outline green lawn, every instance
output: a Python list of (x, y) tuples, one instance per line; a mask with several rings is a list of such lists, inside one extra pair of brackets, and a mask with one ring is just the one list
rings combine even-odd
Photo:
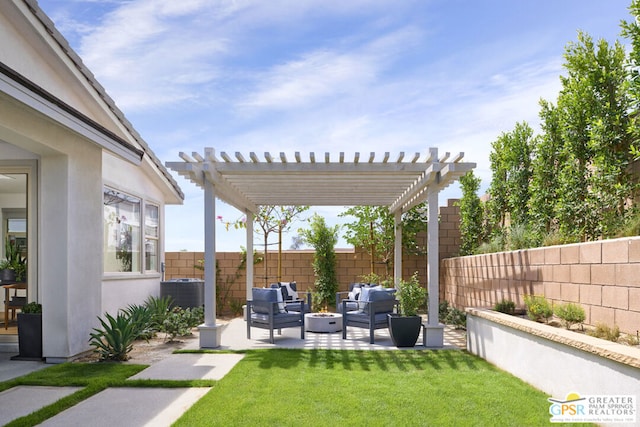
[(177, 422), (176, 426), (214, 425), (235, 426), (256, 425), (301, 426), (454, 426), (535, 426), (550, 425), (548, 396), (513, 376), (500, 370), (481, 359), (462, 351), (387, 351), (301, 350), (263, 350), (248, 352), (245, 358), (203, 398), (198, 402)]
[(336, 426), (489, 426), (533, 426), (556, 425), (550, 423), (548, 396), (509, 374), (466, 352), (454, 350), (428, 351), (356, 351), (334, 350), (276, 350), (248, 350), (244, 359), (222, 380), (170, 381), (147, 380), (125, 381), (146, 366), (111, 363), (68, 363), (54, 366), (0, 384), (0, 391), (19, 385), (80, 386), (81, 390), (28, 416), (15, 421), (8, 426), (33, 426), (107, 387), (183, 387), (214, 386), (211, 390), (176, 422), (176, 426)]

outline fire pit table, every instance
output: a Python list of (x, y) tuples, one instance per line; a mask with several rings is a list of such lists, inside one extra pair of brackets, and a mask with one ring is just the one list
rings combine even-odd
[(305, 316), (305, 330), (310, 332), (327, 333), (334, 333), (342, 330), (342, 315), (338, 313), (307, 313)]

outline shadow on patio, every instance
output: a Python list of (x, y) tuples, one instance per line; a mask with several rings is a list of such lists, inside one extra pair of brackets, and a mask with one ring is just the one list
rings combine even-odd
[[(401, 350), (393, 345), (388, 329), (380, 329), (375, 331), (375, 344), (369, 344), (368, 330), (359, 328), (351, 327), (347, 329), (347, 339), (342, 339), (342, 333), (321, 333), (305, 332), (305, 340), (300, 339), (300, 332), (298, 328), (282, 329), (282, 335), (275, 334), (275, 344), (269, 344), (269, 331), (256, 328), (252, 328), (251, 339), (246, 339), (246, 323), (243, 318), (239, 317), (231, 320), (222, 325), (221, 345), (218, 350), (234, 350), (284, 348), (311, 349), (362, 350)], [(462, 330), (456, 330), (452, 327), (447, 325), (444, 332), (444, 349), (466, 349), (466, 332)], [(425, 348), (422, 344), (422, 333), (415, 347), (408, 349), (420, 350)]]

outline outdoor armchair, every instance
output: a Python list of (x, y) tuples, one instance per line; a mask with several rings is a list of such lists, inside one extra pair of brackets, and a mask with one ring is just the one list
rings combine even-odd
[(287, 311), (279, 289), (275, 288), (252, 288), (252, 300), (248, 300), (246, 305), (247, 313), (247, 338), (251, 339), (251, 327), (255, 327), (269, 330), (270, 336), (270, 343), (274, 344), (274, 329), (281, 335), (281, 329), (293, 327), (300, 327), (300, 338), (304, 340), (304, 315), (305, 305), (304, 300), (299, 304), (300, 311)]
[[(388, 328), (388, 320), (387, 315), (391, 313), (397, 313), (399, 303), (395, 298), (395, 288), (389, 288), (375, 287), (373, 288), (363, 288), (360, 297), (358, 301), (346, 300), (342, 300), (342, 316), (343, 323), (342, 334), (342, 338), (346, 339), (348, 327), (355, 327), (364, 328), (369, 330), (369, 340), (370, 344), (374, 344), (374, 330)], [(354, 310), (349, 310), (349, 304), (357, 301), (358, 309)]]
[(362, 288), (369, 287), (375, 287), (375, 284), (363, 283), (351, 283), (349, 286), (349, 291), (342, 291), (336, 292), (336, 301), (335, 305), (336, 309), (339, 313), (343, 313), (343, 307), (342, 300), (348, 300), (347, 307), (347, 311), (359, 310), (358, 301), (360, 294)]
[[(308, 314), (311, 310), (312, 304), (312, 297), (311, 292), (303, 292), (297, 290), (297, 284), (294, 280), (293, 282), (279, 282), (270, 284), (270, 288), (275, 288), (280, 289), (285, 305), (286, 311), (302, 311)], [(304, 302), (304, 308), (302, 308), (301, 302)]]

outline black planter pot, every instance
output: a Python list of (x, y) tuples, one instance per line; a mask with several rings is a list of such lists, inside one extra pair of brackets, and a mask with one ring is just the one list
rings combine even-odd
[(17, 313), (18, 323), (19, 355), (12, 358), (14, 360), (42, 360), (42, 314), (30, 313)]
[(392, 340), (396, 347), (414, 347), (417, 341), (422, 324), (422, 318), (419, 316), (403, 316), (396, 314), (389, 314), (388, 317), (389, 329)]
[(4, 270), (0, 270), (0, 280), (4, 283), (12, 283), (16, 281), (16, 274), (14, 270), (10, 269), (2, 269)]

